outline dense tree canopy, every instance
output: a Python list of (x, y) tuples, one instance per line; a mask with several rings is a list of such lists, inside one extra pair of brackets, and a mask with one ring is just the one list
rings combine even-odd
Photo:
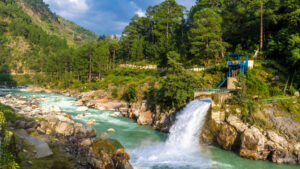
[[(124, 30), (120, 39), (115, 36), (101, 35), (96, 43), (90, 43), (80, 46), (70, 46), (65, 39), (56, 36), (50, 35), (33, 22), (29, 16), (25, 14), (17, 4), (18, 0), (0, 0), (0, 18), (10, 18), (0, 20), (0, 63), (20, 72), (27, 70), (38, 72), (48, 75), (52, 81), (62, 79), (67, 75), (81, 82), (86, 82), (97, 78), (101, 79), (111, 70), (117, 67), (119, 63), (145, 62), (157, 64), (161, 67), (169, 67), (170, 58), (176, 55), (176, 62), (181, 63), (183, 67), (200, 66), (207, 66), (223, 61), (224, 56), (228, 53), (237, 51), (252, 57), (256, 51), (260, 51), (259, 56), (279, 61), (282, 65), (288, 65), (295, 86), (299, 88), (299, 82), (300, 39), (300, 0), (200, 0), (188, 11), (174, 0), (165, 0), (160, 4), (148, 7), (145, 17), (133, 16), (130, 23)], [(36, 13), (46, 14), (45, 19), (49, 15), (51, 20), (56, 20), (56, 15), (52, 15), (47, 6), (39, 0), (26, 0), (27, 4), (31, 4)], [(12, 37), (24, 39), (25, 42), (30, 44), (22, 54), (15, 54), (14, 48), (6, 48), (12, 44)], [(19, 62), (23, 63), (21, 68)]]

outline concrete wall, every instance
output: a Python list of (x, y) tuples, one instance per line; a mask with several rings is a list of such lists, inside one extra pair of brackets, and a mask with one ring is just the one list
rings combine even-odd
[(249, 69), (253, 69), (254, 65), (254, 60), (248, 60), (248, 67)]
[(237, 78), (233, 77), (228, 77), (227, 80), (227, 89), (236, 89), (235, 82), (237, 82)]

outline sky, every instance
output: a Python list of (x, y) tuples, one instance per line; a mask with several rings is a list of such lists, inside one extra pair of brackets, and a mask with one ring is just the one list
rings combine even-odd
[[(63, 17), (100, 35), (105, 34), (115, 34), (120, 35), (125, 27), (129, 23), (131, 18), (136, 14), (143, 17), (148, 6), (155, 5), (160, 3), (164, 0), (44, 0), (45, 3), (49, 4), (50, 9), (57, 14)], [(196, 0), (175, 0), (180, 4), (186, 6), (187, 9), (189, 9), (194, 5)]]

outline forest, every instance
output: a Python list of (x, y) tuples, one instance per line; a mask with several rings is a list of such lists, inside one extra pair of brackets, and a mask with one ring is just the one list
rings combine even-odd
[[(161, 68), (168, 68), (170, 59), (186, 68), (208, 66), (226, 62), (226, 55), (230, 53), (239, 53), (258, 60), (273, 60), (287, 67), (295, 88), (299, 88), (299, 77), (300, 43), (300, 10), (300, 2), (296, 0), (238, 0), (198, 0), (194, 6), (189, 10), (172, 0), (167, 0), (158, 5), (150, 6), (146, 12), (146, 17), (133, 16), (130, 23), (124, 30), (120, 39), (115, 35), (101, 35), (96, 42), (87, 43), (81, 46), (70, 46), (65, 39), (48, 34), (32, 22), (29, 16), (25, 14), (17, 4), (17, 0), (1, 0), (1, 18), (7, 18), (0, 21), (1, 43), (1, 50), (0, 55), (1, 73), (8, 73), (13, 69), (18, 73), (33, 72), (39, 75), (34, 79), (36, 83), (43, 83), (64, 82), (65, 89), (74, 83), (85, 83), (94, 81), (98, 79), (102, 79), (117, 68), (119, 64), (129, 63), (140, 64), (154, 64)], [(23, 37), (30, 45), (22, 54), (14, 54), (13, 49), (5, 48), (10, 42), (11, 37)], [(38, 6), (43, 6), (46, 12), (36, 11), (43, 13), (42, 18), (56, 19), (55, 15), (50, 12), (47, 5), (41, 0), (24, 0), (35, 9), (42, 9)]]

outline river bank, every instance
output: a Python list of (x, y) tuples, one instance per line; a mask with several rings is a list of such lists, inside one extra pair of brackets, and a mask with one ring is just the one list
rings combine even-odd
[[(17, 138), (15, 147), (18, 149), (18, 155), (26, 156), (21, 159), (21, 166), (29, 168), (36, 167), (40, 162), (46, 158), (55, 160), (56, 154), (63, 154), (66, 156), (64, 157), (59, 156), (64, 159), (70, 159), (66, 157), (72, 157), (72, 160), (68, 161), (68, 166), (65, 162), (62, 167), (79, 168), (122, 168), (131, 169), (132, 167), (129, 162), (130, 156), (125, 152), (123, 147), (118, 141), (109, 139), (104, 135), (97, 137), (97, 131), (91, 126), (78, 123), (75, 123), (71, 116), (65, 113), (63, 113), (59, 106), (53, 105), (49, 105), (45, 107), (40, 107), (40, 102), (46, 99), (45, 97), (32, 96), (29, 98), (24, 96), (12, 95), (8, 94), (8, 95), (0, 97), (0, 103), (12, 107), (20, 117), (19, 119), (13, 122), (8, 122), (8, 126)], [(53, 167), (60, 165), (53, 163)]]

